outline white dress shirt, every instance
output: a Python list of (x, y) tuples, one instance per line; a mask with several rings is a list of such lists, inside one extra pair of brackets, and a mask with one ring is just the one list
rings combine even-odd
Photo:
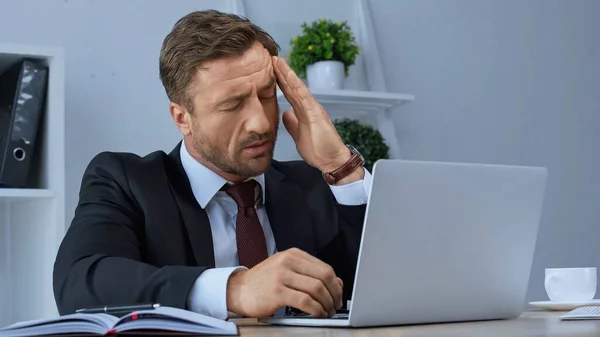
[[(210, 223), (213, 240), (215, 263), (215, 268), (207, 269), (198, 277), (191, 290), (188, 300), (188, 306), (190, 310), (220, 319), (226, 319), (228, 315), (226, 300), (226, 287), (229, 276), (236, 270), (246, 268), (239, 266), (236, 238), (236, 225), (237, 205), (234, 200), (224, 192), (219, 190), (228, 182), (223, 178), (194, 159), (188, 151), (183, 141), (180, 152), (183, 167), (190, 182), (191, 188), (198, 203), (206, 212)], [(371, 185), (371, 175), (366, 169), (364, 179), (347, 185), (330, 187), (338, 203), (345, 205), (360, 205), (366, 203)], [(256, 203), (257, 214), (265, 235), (267, 249), (269, 257), (277, 252), (274, 237), (265, 208), (265, 183), (264, 174), (253, 178), (259, 183), (261, 190), (257, 188)]]

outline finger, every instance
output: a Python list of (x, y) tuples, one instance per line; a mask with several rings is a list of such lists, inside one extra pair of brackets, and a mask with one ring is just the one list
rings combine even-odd
[(334, 303), (337, 305), (342, 304), (343, 290), (339, 283), (332, 267), (318, 259), (307, 253), (298, 249), (294, 249), (289, 252), (296, 258), (288, 259), (289, 265), (288, 267), (298, 273), (321, 280), (326, 287), (330, 294)]
[(310, 295), (312, 299), (318, 302), (327, 313), (332, 316), (336, 313), (336, 304), (321, 280), (304, 275), (295, 273), (290, 270), (283, 282), (288, 287), (306, 294)]
[(290, 86), (287, 81), (285, 76), (282, 71), (282, 66), (279, 64), (283, 64), (283, 66), (287, 66), (284, 60), (276, 56), (272, 56), (272, 61), (274, 70), (277, 80), (278, 85), (287, 101), (291, 104), (292, 108), (291, 113), (296, 114), (295, 109), (300, 109), (295, 93), (292, 92)]
[[(309, 276), (316, 277), (322, 280), (325, 284), (336, 301), (336, 303), (342, 303), (343, 289), (343, 283), (341, 279), (335, 275), (335, 272), (331, 266), (304, 251), (298, 249), (291, 251), (299, 257), (308, 261), (308, 262), (316, 265), (318, 269), (313, 269), (309, 270)], [(341, 283), (341, 284), (337, 281), (338, 279)]]
[[(285, 76), (283, 74), (282, 70), (280, 69), (279, 60), (280, 58), (276, 56), (273, 56), (272, 59), (273, 66), (277, 81), (284, 95), (289, 94), (289, 85), (286, 80)], [(292, 98), (286, 96), (287, 99)]]
[(286, 129), (296, 143), (298, 140), (297, 136), (298, 130), (298, 120), (295, 114), (291, 110), (287, 110), (283, 113), (282, 120), (284, 125)]
[(304, 83), (284, 60), (282, 59), (277, 61), (278, 68), (283, 77), (289, 92), (298, 106), (294, 108), (299, 111), (295, 114), (306, 114), (306, 118), (315, 117), (323, 117), (325, 111), (312, 94), (312, 93)]
[(281, 90), (288, 101), (292, 106), (293, 110), (300, 122), (305, 122), (315, 118), (322, 118), (325, 113), (325, 111), (302, 81), (282, 58), (273, 58), (274, 68)]
[(315, 300), (308, 294), (291, 288), (287, 288), (283, 295), (283, 301), (285, 305), (293, 307), (309, 314), (316, 317), (328, 317), (329, 314), (325, 310), (321, 304)]
[[(343, 305), (343, 294), (342, 296), (337, 304), (337, 309), (340, 309)], [(343, 292), (343, 281), (342, 279), (338, 277), (337, 280), (340, 286), (341, 289), (342, 287), (342, 294)]]
[(297, 100), (294, 93), (293, 93), (281, 68), (280, 62), (286, 65), (284, 61), (280, 58), (276, 56), (273, 56), (272, 59), (273, 66), (277, 81), (278, 84), (287, 101), (292, 105), (292, 107), (298, 108)]

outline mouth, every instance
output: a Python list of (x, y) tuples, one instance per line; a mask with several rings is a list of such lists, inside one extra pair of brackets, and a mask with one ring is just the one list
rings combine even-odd
[(264, 140), (266, 141), (260, 141), (254, 142), (247, 146), (245, 147), (248, 148), (259, 147), (268, 143), (268, 141)]
[(244, 150), (248, 151), (255, 154), (260, 153), (266, 152), (269, 148), (271, 144), (271, 141), (266, 140), (264, 141), (258, 141), (251, 144), (245, 147)]

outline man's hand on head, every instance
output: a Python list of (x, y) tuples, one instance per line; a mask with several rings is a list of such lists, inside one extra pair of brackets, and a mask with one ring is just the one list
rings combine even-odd
[(227, 310), (234, 313), (248, 317), (268, 317), (280, 308), (287, 306), (293, 307), (317, 317), (329, 317), (334, 315), (337, 309), (342, 307), (343, 281), (335, 275), (334, 270), (328, 265), (307, 253), (293, 248), (273, 255), (251, 269), (238, 271), (231, 275), (227, 285)]
[[(302, 81), (281, 57), (272, 57), (274, 70), (278, 84), (292, 108), (284, 112), (282, 118), (284, 125), (294, 140), (298, 152), (307, 163), (323, 172), (332, 172), (348, 161), (351, 156), (350, 151), (343, 142), (329, 116)], [(364, 174), (362, 166), (357, 173), (347, 178), (354, 180), (360, 180)]]

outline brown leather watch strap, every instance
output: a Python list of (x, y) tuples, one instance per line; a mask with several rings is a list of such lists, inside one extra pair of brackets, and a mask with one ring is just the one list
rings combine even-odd
[(357, 153), (351, 150), (351, 156), (349, 160), (343, 165), (334, 171), (330, 172), (323, 173), (324, 178), (328, 184), (332, 185), (336, 183), (340, 180), (346, 177), (356, 170), (360, 166), (364, 165), (364, 161), (362, 157)]

